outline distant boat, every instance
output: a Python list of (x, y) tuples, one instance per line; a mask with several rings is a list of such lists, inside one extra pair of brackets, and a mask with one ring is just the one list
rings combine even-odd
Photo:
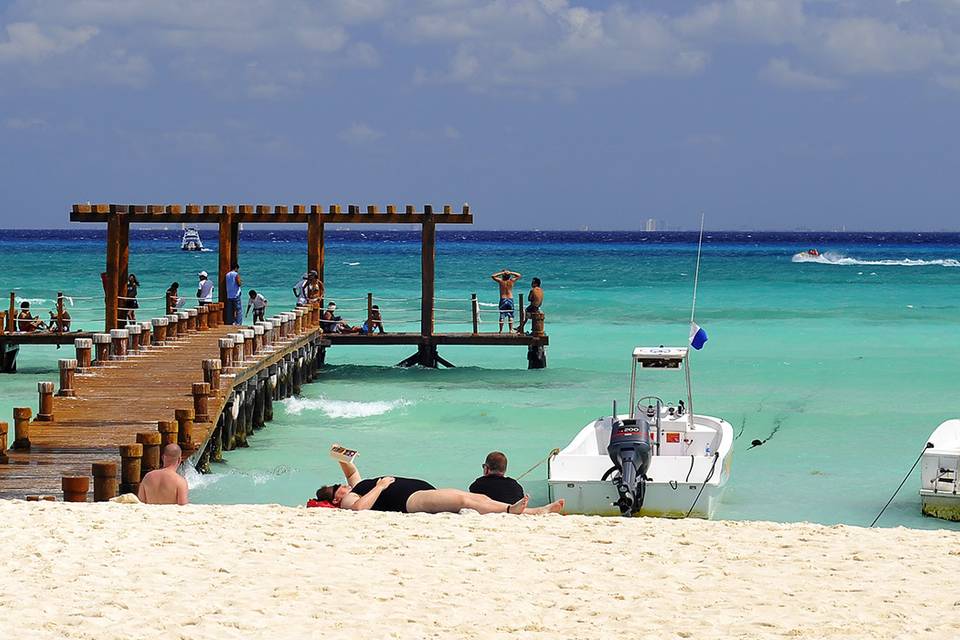
[(181, 249), (185, 251), (203, 251), (204, 249), (200, 236), (196, 228), (192, 227), (186, 227), (183, 231), (181, 242)]

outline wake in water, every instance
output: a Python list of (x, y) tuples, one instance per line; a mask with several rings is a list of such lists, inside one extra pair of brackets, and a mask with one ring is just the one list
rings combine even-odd
[(903, 259), (864, 260), (853, 258), (834, 252), (829, 252), (813, 255), (808, 252), (801, 252), (792, 256), (792, 263), (810, 263), (845, 266), (905, 266), (909, 267), (920, 266), (960, 267), (960, 260), (954, 259), (939, 259), (933, 260), (911, 259), (907, 258)]
[(313, 411), (318, 410), (324, 413), (328, 418), (363, 418), (385, 414), (396, 409), (412, 405), (413, 403), (404, 399), (389, 401), (372, 401), (368, 402), (358, 401), (333, 400), (322, 397), (315, 399), (308, 399), (292, 397), (283, 402), (286, 412), (291, 415), (299, 415), (304, 411)]

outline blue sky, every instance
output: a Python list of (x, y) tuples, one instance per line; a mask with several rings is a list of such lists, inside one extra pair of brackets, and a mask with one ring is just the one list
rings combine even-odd
[(20, 0), (0, 5), (0, 227), (67, 227), (67, 209), (73, 201), (156, 203), (472, 204), (479, 228), (637, 229), (647, 217), (664, 220), (673, 227), (694, 228), (703, 210), (712, 229), (958, 229), (958, 153), (960, 100), (960, 0), (750, 0), (611, 2), (572, 0), (333, 0), (326, 2), (251, 0)]

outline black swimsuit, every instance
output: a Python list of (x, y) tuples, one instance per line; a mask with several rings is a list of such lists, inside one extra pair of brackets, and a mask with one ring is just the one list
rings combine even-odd
[[(436, 488), (423, 480), (397, 477), (394, 482), (387, 487), (378, 498), (370, 510), (382, 511), (407, 512), (407, 501), (413, 493), (423, 490), (432, 490)], [(364, 479), (352, 488), (350, 492), (362, 497), (373, 489), (380, 478)]]

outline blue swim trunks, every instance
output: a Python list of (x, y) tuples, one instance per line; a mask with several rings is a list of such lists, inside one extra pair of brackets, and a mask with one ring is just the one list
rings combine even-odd
[(500, 320), (510, 319), (514, 319), (514, 303), (512, 298), (501, 298), (499, 304)]

